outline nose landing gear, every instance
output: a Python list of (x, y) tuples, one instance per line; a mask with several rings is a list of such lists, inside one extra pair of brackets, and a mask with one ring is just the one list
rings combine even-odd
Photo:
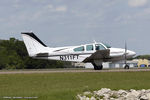
[(124, 67), (124, 69), (129, 69), (129, 65), (126, 64)]

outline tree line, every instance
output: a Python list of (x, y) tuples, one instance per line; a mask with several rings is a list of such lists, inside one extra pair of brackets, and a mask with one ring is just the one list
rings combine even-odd
[(150, 60), (150, 55), (139, 55), (134, 58), (136, 59), (146, 59)]
[(66, 62), (50, 60), (43, 60), (33, 59), (29, 57), (25, 46), (24, 43), (24, 42), (14, 38), (10, 38), (9, 40), (0, 40), (0, 69), (36, 69), (53, 68), (61, 68), (72, 67), (70, 62)]

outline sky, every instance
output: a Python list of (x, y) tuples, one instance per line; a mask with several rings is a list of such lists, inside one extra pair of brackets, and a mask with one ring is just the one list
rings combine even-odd
[(125, 40), (127, 43), (128, 49), (135, 51), (139, 55), (146, 54), (150, 54), (150, 47), (149, 43), (150, 33), (150, 0), (0, 0), (0, 39), (9, 39), (10, 37), (14, 37), (22, 41), (21, 32), (33, 32), (47, 45), (51, 47), (69, 46), (82, 44), (93, 43), (94, 40), (98, 42), (104, 42), (109, 44), (114, 47), (124, 48)]

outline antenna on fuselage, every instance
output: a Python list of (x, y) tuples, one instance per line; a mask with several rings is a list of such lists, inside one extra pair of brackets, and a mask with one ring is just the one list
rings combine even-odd
[(97, 42), (94, 40), (93, 41), (96, 45)]

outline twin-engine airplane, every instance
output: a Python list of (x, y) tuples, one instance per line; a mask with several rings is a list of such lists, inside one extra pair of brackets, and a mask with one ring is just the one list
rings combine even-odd
[[(54, 48), (48, 47), (36, 36), (35, 35), (34, 33), (30, 32), (23, 32), (21, 33), (26, 47), (28, 52), (29, 56), (38, 59), (46, 59), (55, 60), (68, 61), (77, 62), (92, 63), (94, 67), (95, 70), (101, 70), (103, 67), (102, 63), (105, 62), (116, 62), (122, 60), (126, 59), (124, 58), (129, 58), (133, 57), (136, 53), (132, 51), (125, 49), (117, 48), (113, 48), (110, 46), (106, 44), (102, 43), (94, 43), (82, 45), (76, 46), (58, 47)], [(125, 63), (125, 68), (129, 68), (130, 67), (126, 64)]]

